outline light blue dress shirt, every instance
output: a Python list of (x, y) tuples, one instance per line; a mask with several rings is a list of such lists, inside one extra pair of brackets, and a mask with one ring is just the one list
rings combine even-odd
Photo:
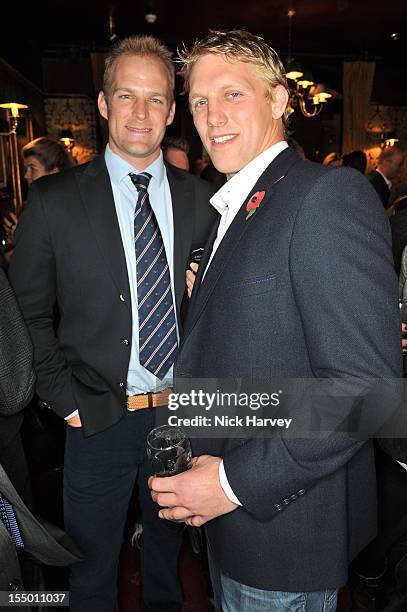
[[(160, 380), (139, 363), (139, 352), (137, 282), (136, 262), (134, 236), (134, 217), (138, 194), (137, 190), (130, 178), (129, 173), (141, 173), (135, 167), (112, 151), (108, 144), (105, 151), (105, 159), (112, 187), (114, 200), (125, 256), (129, 281), (132, 309), (132, 336), (131, 351), (127, 381), (127, 394), (131, 395), (160, 390), (172, 385), (173, 373), (173, 366), (169, 371), (164, 379)], [(175, 309), (174, 272), (174, 231), (172, 203), (170, 189), (161, 151), (159, 157), (142, 172), (148, 172), (152, 177), (150, 181), (148, 190), (150, 202), (158, 223), (162, 236), (169, 267), (173, 300)]]

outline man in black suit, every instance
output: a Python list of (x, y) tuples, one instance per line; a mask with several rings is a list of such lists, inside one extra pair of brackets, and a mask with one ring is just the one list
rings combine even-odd
[(378, 159), (378, 165), (375, 171), (369, 174), (368, 178), (378, 194), (382, 202), (383, 206), (387, 209), (389, 203), (390, 191), (392, 186), (392, 182), (396, 179), (400, 172), (401, 167), (403, 163), (403, 155), (397, 147), (386, 147), (381, 152)]
[[(358, 385), (363, 379), (401, 377), (400, 339), (396, 276), (392, 267), (390, 234), (383, 208), (368, 182), (352, 169), (326, 168), (301, 159), (285, 142), (284, 130), (289, 94), (283, 67), (276, 53), (261, 38), (242, 31), (211, 33), (183, 56), (185, 81), (195, 125), (214, 165), (230, 179), (210, 201), (221, 214), (221, 222), (213, 231), (198, 271), (174, 374), (181, 382), (189, 378), (241, 378), (258, 391), (254, 381), (286, 380), (286, 392), (291, 379), (305, 379), (315, 387), (317, 378), (326, 380), (328, 390)], [(231, 611), (336, 610), (337, 589), (347, 581), (348, 563), (375, 534), (376, 498), (372, 444), (341, 433), (306, 438), (306, 433), (282, 436), (270, 429), (269, 436), (232, 439), (208, 438), (208, 431), (193, 441), (194, 456), (190, 470), (170, 478), (151, 478), (152, 497), (161, 507), (160, 516), (198, 526), (206, 523), (217, 608)], [(335, 405), (338, 419), (345, 418), (349, 405), (344, 397)], [(299, 419), (310, 406), (303, 398), (297, 407)], [(327, 398), (321, 408), (333, 409)]]
[[(84, 551), (85, 560), (73, 568), (70, 582), (72, 612), (112, 612), (117, 609), (117, 567), (130, 495), (145, 454), (146, 436), (154, 424), (155, 407), (165, 404), (172, 379), (172, 365), (181, 328), (180, 308), (185, 288), (185, 272), (193, 249), (202, 247), (215, 217), (208, 201), (212, 190), (200, 179), (163, 163), (160, 147), (167, 126), (174, 120), (175, 104), (173, 99), (174, 69), (169, 50), (153, 37), (132, 37), (118, 42), (107, 58), (103, 89), (98, 98), (99, 111), (109, 124), (109, 143), (103, 156), (86, 165), (35, 182), (30, 189), (29, 204), (18, 227), (10, 275), (34, 343), (38, 395), (68, 423), (64, 475), (64, 504), (66, 529)], [(181, 612), (181, 593), (177, 578), (177, 555), (180, 543), (180, 527), (166, 522), (164, 530), (152, 510), (145, 477), (139, 484), (143, 517), (142, 566), (144, 609)], [(53, 311), (57, 302), (61, 319), (55, 336)]]
[[(31, 398), (34, 389), (33, 352), (31, 343), (13, 292), (4, 273), (0, 268), (0, 301), (1, 305), (0, 326), (0, 590), (12, 592), (24, 589), (38, 588), (38, 584), (24, 583), (20, 562), (26, 565), (25, 553), (40, 562), (56, 566), (68, 565), (78, 561), (80, 557), (78, 549), (62, 531), (56, 527), (40, 521), (32, 515), (21, 497), (29, 497), (27, 489), (27, 469), (19, 432), (22, 418), (21, 412)], [(30, 569), (30, 578), (36, 574)], [(6, 609), (0, 603), (0, 610)], [(30, 568), (35, 567), (30, 560)], [(24, 611), (30, 612), (27, 606)]]
[[(78, 562), (81, 557), (80, 552), (76, 546), (65, 533), (57, 527), (35, 517), (28, 509), (15, 489), (0, 463), (0, 496), (10, 504), (9, 509), (15, 516), (18, 527), (18, 534), (21, 539), (20, 559), (17, 549), (5, 524), (0, 519), (0, 590), (12, 592), (39, 587), (24, 582), (20, 564), (26, 553), (39, 562), (52, 566), (65, 566)], [(4, 609), (0, 603), (0, 611)], [(22, 612), (32, 609), (28, 607)]]
[(27, 505), (32, 506), (31, 491), (26, 460), (22, 443), (20, 431), (23, 420), (22, 409), (29, 403), (34, 391), (35, 377), (33, 367), (33, 348), (15, 296), (10, 286), (4, 271), (0, 267), (0, 302), (1, 306), (0, 321), (0, 462), (17, 491)]

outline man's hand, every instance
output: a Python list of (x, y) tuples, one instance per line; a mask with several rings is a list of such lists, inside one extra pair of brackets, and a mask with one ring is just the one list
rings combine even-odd
[(188, 525), (198, 527), (215, 518), (235, 510), (238, 506), (229, 500), (222, 488), (219, 481), (219, 470), (220, 458), (207, 455), (192, 458), (192, 467), (183, 473), (170, 477), (150, 477), (149, 482), (152, 498), (156, 503), (163, 507), (159, 513), (160, 518), (171, 520), (178, 520), (185, 521)]
[(402, 332), (403, 336), (402, 341), (402, 352), (403, 354), (407, 354), (407, 324), (403, 323), (402, 324)]
[(15, 230), (18, 222), (18, 219), (14, 212), (10, 212), (8, 216), (4, 218), (3, 226), (7, 239), (11, 242), (13, 241), (14, 233)]
[(79, 414), (76, 414), (68, 420), (67, 419), (67, 424), (72, 427), (82, 427), (81, 419), (80, 418)]
[(190, 269), (186, 271), (186, 280), (187, 290), (189, 298), (191, 297), (192, 292), (199, 264), (191, 261), (190, 265)]

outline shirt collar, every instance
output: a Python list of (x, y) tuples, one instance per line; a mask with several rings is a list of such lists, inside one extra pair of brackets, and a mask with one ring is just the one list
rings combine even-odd
[(286, 141), (279, 141), (260, 154), (229, 180), (214, 194), (210, 200), (213, 207), (222, 215), (229, 209), (236, 211), (240, 208), (250, 191), (256, 183), (265, 170), (271, 163), (288, 145)]
[[(120, 156), (112, 151), (108, 143), (105, 150), (105, 161), (112, 183), (120, 184), (123, 181), (127, 181), (129, 173), (135, 173), (137, 174), (143, 171), (138, 169)], [(143, 172), (148, 172), (160, 187), (165, 175), (165, 167), (164, 165), (162, 152), (161, 150), (159, 155)]]
[(392, 186), (392, 182), (377, 168), (376, 167), (376, 172), (377, 172), (381, 175), (389, 189), (390, 190)]

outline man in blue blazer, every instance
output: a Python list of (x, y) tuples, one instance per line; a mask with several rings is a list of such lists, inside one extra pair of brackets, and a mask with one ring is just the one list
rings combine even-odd
[[(230, 179), (210, 200), (222, 217), (210, 238), (199, 268), (175, 371), (177, 378), (240, 378), (267, 382), (277, 378), (357, 382), (367, 378), (401, 377), (400, 339), (396, 276), (393, 271), (389, 227), (381, 204), (368, 182), (356, 170), (324, 167), (301, 159), (284, 141), (289, 93), (282, 65), (276, 53), (260, 38), (243, 31), (213, 32), (184, 54), (184, 75), (195, 126), (216, 168)], [(151, 478), (152, 497), (161, 507), (159, 515), (198, 526), (206, 523), (217, 608), (230, 611), (286, 610), (331, 611), (336, 609), (337, 590), (346, 582), (348, 563), (375, 534), (376, 489), (371, 443), (336, 434), (305, 439), (276, 435), (262, 438), (193, 440), (194, 457), (191, 469), (171, 478)]]

